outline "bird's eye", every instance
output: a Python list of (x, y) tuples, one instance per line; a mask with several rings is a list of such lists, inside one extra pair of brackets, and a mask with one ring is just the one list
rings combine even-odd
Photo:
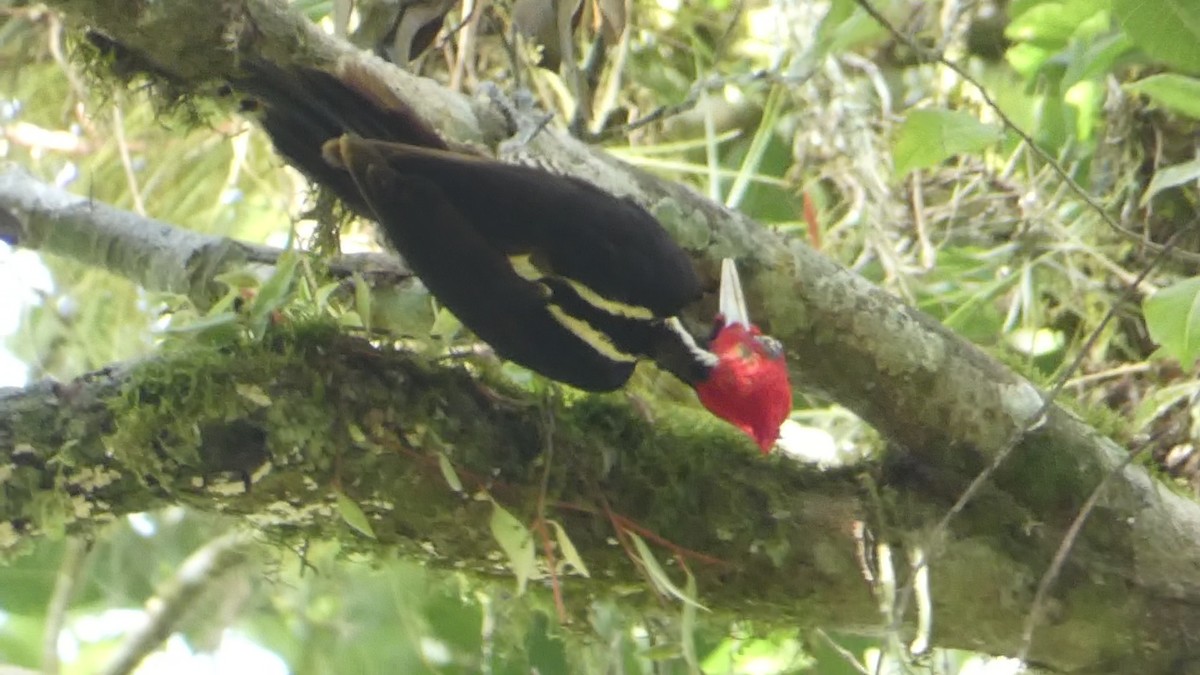
[(783, 358), (783, 347), (781, 341), (769, 336), (762, 335), (754, 337), (768, 358), (775, 359)]

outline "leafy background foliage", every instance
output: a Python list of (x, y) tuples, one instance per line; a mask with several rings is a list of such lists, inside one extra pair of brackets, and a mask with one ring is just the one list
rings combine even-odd
[[(1121, 437), (1164, 429), (1150, 460), (1194, 490), (1197, 484), (1191, 412), (1197, 389), (1191, 375), (1200, 345), (1200, 291), (1193, 257), (1171, 256), (1130, 295), (1124, 291), (1153, 258), (1146, 241), (1195, 251), (1200, 238), (1188, 221), (1197, 206), (1200, 161), (1195, 158), (1200, 89), (1200, 11), (1182, 0), (1021, 0), (973, 3), (877, 2), (893, 33), (852, 0), (817, 2), (635, 0), (627, 17), (628, 41), (600, 72), (590, 131), (625, 160), (689, 184), (789, 236), (800, 237), (1009, 361), (1036, 380), (1048, 381), (1082, 350), (1083, 362), (1064, 394)], [(657, 612), (615, 599), (595, 599), (587, 625), (561, 629), (542, 577), (521, 595), (514, 584), (429, 573), (402, 559), (364, 560), (320, 541), (301, 552), (258, 546), (251, 562), (217, 581), (183, 624), (182, 637), (158, 655), (211, 651), (239, 636), (278, 654), (292, 672), (784, 672), (852, 673), (858, 665), (962, 673), (983, 663), (977, 655), (943, 652), (918, 664), (909, 663), (893, 641), (716, 622), (692, 605), (698, 593), (672, 565), (648, 582), (677, 597)], [(281, 166), (260, 133), (228, 107), (200, 101), (165, 110), (135, 92), (107, 89), (72, 61), (73, 37), (57, 16), (36, 5), (9, 0), (0, 25), (3, 155), (42, 178), (106, 202), (199, 230), (276, 243), (310, 232), (303, 181)], [(60, 642), (65, 672), (97, 672), (129, 629), (121, 627), (192, 552), (232, 526), (220, 518), (174, 509), (115, 523), (74, 570), (80, 579)], [(30, 367), (30, 377), (66, 377), (148, 352), (162, 342), (163, 307), (178, 306), (101, 271), (46, 257), (54, 287), (29, 305), (8, 344)], [(37, 668), (50, 597), (71, 543), (46, 540), (0, 569), (0, 661)], [(497, 30), (516, 10), (501, 2), (486, 17), (469, 69), (456, 70), (461, 35), (440, 38), (413, 67), (432, 77), (467, 87), (487, 78), (510, 84), (514, 72)], [(819, 400), (805, 400), (795, 415), (834, 443), (869, 455), (871, 435), (845, 413)], [(574, 117), (578, 93), (556, 72), (528, 67), (537, 49), (522, 50), (521, 79), (561, 121)], [(512, 516), (496, 535), (509, 567), (520, 574), (530, 533)], [(310, 19), (332, 24), (332, 2), (294, 2)], [(649, 397), (683, 395), (643, 373), (636, 386)], [(659, 123), (622, 129), (660, 106), (677, 106)], [(453, 321), (443, 316), (432, 333), (455, 334)], [(592, 36), (585, 21), (577, 34), (579, 53)], [(352, 502), (340, 509), (349, 528), (356, 522)], [(379, 36), (360, 30), (355, 36), (369, 48)], [(961, 67), (957, 73), (930, 57), (941, 55)], [(464, 20), (461, 9), (450, 8), (448, 26)], [(350, 230), (342, 244), (370, 241)]]

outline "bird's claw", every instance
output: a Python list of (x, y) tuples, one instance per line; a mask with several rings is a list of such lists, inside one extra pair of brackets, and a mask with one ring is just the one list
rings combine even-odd
[(486, 97), (502, 114), (512, 132), (512, 137), (501, 144), (510, 146), (513, 152), (519, 151), (529, 144), (553, 119), (553, 114), (540, 110), (533, 95), (529, 90), (521, 88), (510, 95), (506, 93), (494, 82), (487, 81), (480, 83), (478, 91)]

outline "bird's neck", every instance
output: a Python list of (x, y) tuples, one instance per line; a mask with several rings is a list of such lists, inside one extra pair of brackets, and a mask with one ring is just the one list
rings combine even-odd
[(701, 347), (677, 318), (671, 318), (660, 321), (653, 350), (649, 355), (659, 367), (670, 372), (684, 382), (694, 387), (707, 379), (718, 362), (717, 355)]

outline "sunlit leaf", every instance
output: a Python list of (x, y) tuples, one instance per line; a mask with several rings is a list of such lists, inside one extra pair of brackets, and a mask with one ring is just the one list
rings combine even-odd
[(353, 277), (354, 290), (355, 294), (355, 308), (362, 322), (364, 330), (368, 333), (371, 333), (372, 322), (371, 293), (369, 285), (366, 283), (361, 274), (356, 272)]
[(330, 306), (330, 298), (333, 293), (339, 289), (341, 285), (341, 281), (332, 281), (318, 287), (314, 295), (314, 301), (317, 306), (322, 308), (326, 308)]
[(356, 531), (372, 539), (377, 538), (367, 517), (358, 504), (339, 490), (335, 490), (335, 496), (339, 513), (345, 522)]
[(493, 499), (493, 511), (490, 523), (492, 534), (508, 559), (510, 567), (517, 579), (518, 593), (523, 594), (528, 581), (532, 578), (536, 570), (535, 549), (532, 535), (522, 522), (517, 519)]
[(272, 400), (268, 394), (259, 386), (255, 384), (237, 383), (235, 386), (237, 393), (243, 398), (260, 407), (266, 407), (271, 406)]
[(250, 313), (251, 327), (255, 335), (261, 336), (272, 313), (284, 305), (293, 287), (301, 255), (294, 250), (288, 250), (279, 256), (274, 272), (264, 283), (254, 299)]
[[(701, 672), (698, 656), (696, 652), (697, 604), (685, 602), (682, 609), (680, 626), (682, 650), (685, 661), (692, 672)], [(685, 568), (686, 579), (685, 592), (687, 596), (694, 599), (698, 596), (698, 590), (694, 576)]]
[(563, 557), (564, 561), (572, 567), (584, 577), (590, 577), (590, 573), (570, 538), (563, 527), (558, 523), (554, 521), (549, 521), (555, 532), (555, 537), (559, 550)]
[[(3, 627), (0, 631), (0, 654), (6, 664), (32, 668), (41, 666), (41, 639), (43, 631), (43, 622), (42, 617), (6, 613)], [(24, 671), (16, 670), (11, 675), (24, 675)], [(4, 666), (0, 666), (0, 672), (4, 672)]]
[(251, 288), (256, 288), (261, 284), (261, 279), (248, 269), (243, 267), (230, 270), (214, 275), (213, 279), (224, 284), (232, 289)]
[[(1156, 171), (1140, 201), (1141, 206), (1146, 206), (1155, 195), (1164, 190), (1200, 180), (1200, 157), (1183, 163), (1162, 168)], [(1196, 93), (1200, 97), (1200, 89)]]
[(1048, 2), (1036, 4), (1015, 17), (1005, 29), (1005, 36), (1014, 41), (1029, 42), (1050, 48), (1061, 48), (1073, 37), (1077, 36), (1081, 25), (1097, 17), (1107, 19), (1107, 3), (1099, 0), (1087, 0), (1083, 2), (1076, 0), (1072, 2)]
[(462, 327), (461, 322), (450, 312), (444, 308), (440, 308), (437, 313), (433, 324), (430, 330), (430, 334), (445, 340), (449, 340), (453, 338), (458, 334)]
[(1145, 95), (1153, 102), (1176, 113), (1200, 120), (1200, 79), (1172, 73), (1163, 73), (1150, 76), (1125, 85), (1124, 88), (1131, 93)]
[(1200, 353), (1200, 277), (1193, 277), (1158, 291), (1144, 301), (1143, 310), (1147, 327), (1153, 340), (1161, 345), (1163, 353), (1180, 361), (1185, 370), (1189, 370)]
[(240, 320), (240, 316), (234, 312), (228, 311), (215, 314), (211, 314), (181, 325), (172, 324), (165, 328), (163, 332), (173, 334), (199, 333), (215, 328), (235, 324)]
[(1001, 136), (999, 127), (983, 123), (968, 113), (961, 111), (927, 109), (911, 111), (898, 131), (893, 152), (896, 173), (902, 176), (915, 169), (934, 166), (957, 154), (982, 150), (998, 140)]
[(1200, 15), (1193, 0), (1113, 0), (1113, 12), (1118, 25), (1146, 54), (1159, 61), (1185, 72), (1200, 74)]
[(627, 532), (637, 550), (640, 561), (651, 581), (660, 592), (675, 597), (684, 603), (693, 605), (697, 608), (710, 611), (698, 602), (695, 597), (687, 592), (678, 588), (671, 580), (654, 556), (653, 553), (643, 539), (633, 532)]
[(457, 493), (464, 492), (462, 483), (457, 473), (449, 459), (444, 453), (438, 451), (437, 455), (440, 469), (444, 479), (452, 490)]
[(1172, 409), (1179, 401), (1192, 399), (1200, 388), (1200, 382), (1193, 380), (1187, 380), (1180, 383), (1150, 389), (1134, 410), (1130, 424), (1130, 430), (1136, 432), (1144, 430), (1155, 420)]

